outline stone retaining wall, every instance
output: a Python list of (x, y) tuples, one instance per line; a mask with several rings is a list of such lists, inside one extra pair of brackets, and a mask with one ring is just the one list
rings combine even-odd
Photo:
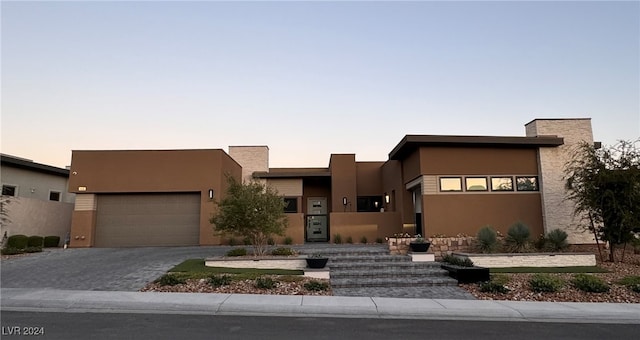
[(596, 266), (596, 259), (594, 254), (582, 253), (537, 253), (481, 254), (456, 253), (452, 254), (457, 257), (471, 259), (476, 266), (491, 268), (520, 267), (562, 267), (585, 266)]
[[(454, 252), (469, 252), (472, 248), (474, 237), (432, 237), (427, 239), (431, 244), (428, 252), (435, 255), (436, 260), (440, 260), (444, 255), (453, 253)], [(417, 238), (411, 237), (401, 238), (389, 237), (388, 241), (390, 253), (393, 255), (405, 255), (409, 250), (409, 244)]]
[(209, 258), (205, 259), (205, 266), (212, 267), (239, 268), (275, 269), (282, 269), (301, 270), (306, 268), (306, 257), (278, 257), (272, 258), (266, 257), (261, 259), (249, 258), (236, 258), (232, 259), (228, 258)]

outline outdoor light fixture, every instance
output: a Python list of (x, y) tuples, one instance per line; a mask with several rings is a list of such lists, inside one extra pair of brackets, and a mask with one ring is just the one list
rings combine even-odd
[(209, 199), (213, 199), (214, 197), (214, 191), (213, 189), (209, 189), (208, 193)]
[(347, 197), (343, 197), (342, 200), (343, 205), (346, 206), (348, 204)]
[(389, 204), (390, 202), (390, 198), (389, 194), (385, 192), (384, 195), (384, 200), (386, 204)]

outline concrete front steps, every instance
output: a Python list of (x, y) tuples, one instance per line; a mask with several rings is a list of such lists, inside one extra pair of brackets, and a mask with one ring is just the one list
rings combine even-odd
[(390, 255), (386, 252), (374, 255), (361, 255), (348, 253), (336, 254), (330, 257), (329, 263), (332, 288), (381, 288), (410, 287), (414, 288), (440, 286), (457, 286), (457, 281), (449, 277), (447, 272), (441, 269), (438, 262), (411, 262), (410, 257), (401, 255)]

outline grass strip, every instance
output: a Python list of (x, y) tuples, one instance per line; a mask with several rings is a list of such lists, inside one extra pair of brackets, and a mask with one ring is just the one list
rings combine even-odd
[(602, 268), (595, 266), (575, 266), (573, 267), (519, 267), (497, 268), (490, 268), (490, 273), (607, 273), (608, 271)]

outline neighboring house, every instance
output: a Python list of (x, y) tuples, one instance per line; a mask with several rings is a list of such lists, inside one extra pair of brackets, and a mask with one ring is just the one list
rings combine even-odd
[(566, 200), (562, 178), (563, 167), (574, 147), (581, 141), (593, 143), (590, 119), (536, 119), (526, 125), (526, 137), (406, 135), (392, 150), (387, 161), (373, 162), (356, 162), (354, 154), (332, 154), (327, 168), (269, 168), (268, 146), (231, 146), (228, 154), (221, 150), (73, 151), (69, 190), (77, 195), (73, 220), (71, 246), (81, 247), (102, 246), (208, 245), (226, 243), (228, 238), (215, 235), (208, 221), (215, 209), (214, 201), (221, 198), (225, 191), (225, 174), (246, 180), (255, 179), (265, 182), (284, 196), (289, 223), (287, 233), (296, 243), (331, 241), (332, 235), (351, 236), (356, 243), (364, 236), (370, 241), (401, 232), (428, 236), (465, 234), (474, 235), (481, 226), (491, 225), (504, 234), (512, 223), (520, 221), (528, 225), (535, 236), (557, 227), (569, 232), (572, 243), (591, 243), (592, 238), (578, 229), (572, 215), (572, 202)]
[(9, 222), (2, 226), (2, 235), (6, 232), (8, 236), (18, 234), (44, 236), (60, 236), (62, 242), (71, 229), (71, 216), (74, 205), (75, 195), (68, 192), (68, 186), (69, 170), (33, 162), (34, 161), (2, 154), (1, 159), (0, 177), (2, 184), (2, 195), (9, 198), (6, 207)]

